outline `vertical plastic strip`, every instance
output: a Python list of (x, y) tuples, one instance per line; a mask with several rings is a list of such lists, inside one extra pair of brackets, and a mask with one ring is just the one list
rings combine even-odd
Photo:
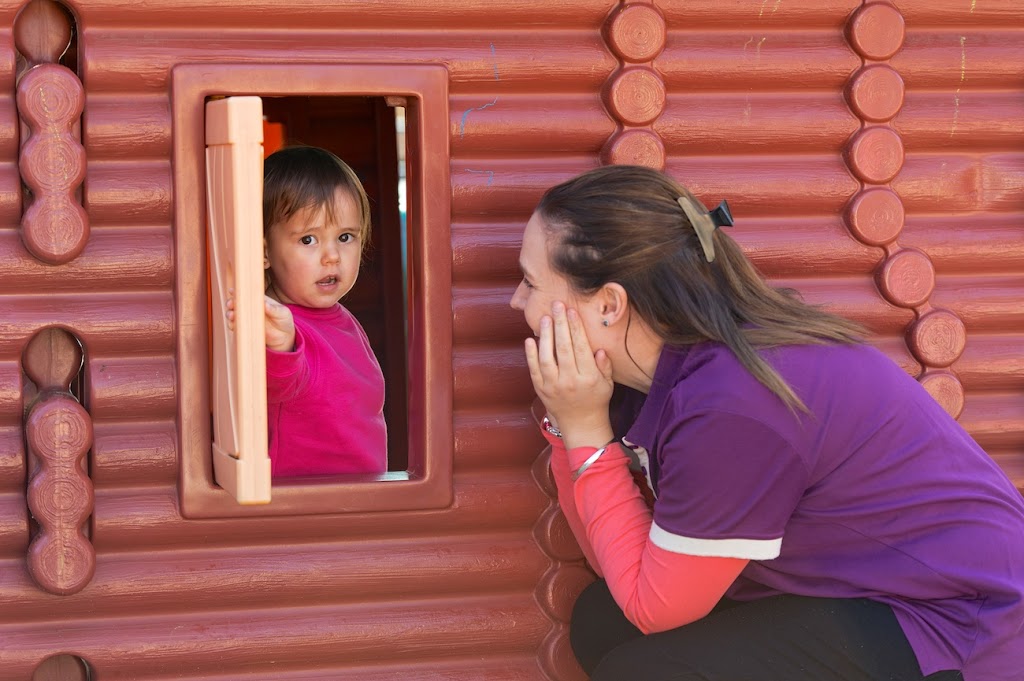
[[(259, 97), (231, 97), (206, 103), (208, 239), (210, 251), (213, 348), (213, 457), (215, 481), (241, 504), (263, 504), (271, 501), (271, 466), (268, 458), (262, 238), (262, 103)], [(234, 289), (235, 330), (229, 330), (225, 314), (228, 289)]]

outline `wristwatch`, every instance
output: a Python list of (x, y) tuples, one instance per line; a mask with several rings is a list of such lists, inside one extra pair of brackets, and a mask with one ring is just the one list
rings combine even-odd
[(543, 419), (541, 424), (544, 430), (555, 437), (562, 438), (562, 434), (560, 430), (552, 424), (548, 417), (546, 415)]

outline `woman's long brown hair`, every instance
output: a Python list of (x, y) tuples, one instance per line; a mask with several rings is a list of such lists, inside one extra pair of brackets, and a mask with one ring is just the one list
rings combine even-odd
[(590, 296), (605, 284), (617, 281), (626, 291), (633, 309), (666, 344), (685, 346), (709, 340), (726, 344), (746, 369), (792, 409), (806, 410), (806, 406), (757, 350), (787, 345), (860, 342), (864, 330), (855, 323), (802, 302), (793, 290), (771, 288), (733, 239), (719, 229), (714, 232), (715, 261), (708, 264), (695, 232), (677, 200), (681, 196), (693, 198), (689, 191), (666, 174), (645, 167), (617, 165), (598, 168), (547, 190), (536, 208), (553, 239), (551, 267), (567, 278), (576, 292)]

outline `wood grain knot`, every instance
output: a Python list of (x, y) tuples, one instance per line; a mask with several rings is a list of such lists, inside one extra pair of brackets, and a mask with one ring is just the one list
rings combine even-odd
[(860, 180), (874, 184), (885, 184), (895, 177), (902, 167), (904, 159), (904, 150), (901, 138), (897, 133), (886, 127), (870, 127), (858, 132), (847, 149), (847, 161), (851, 169)]
[(902, 47), (905, 36), (905, 24), (903, 16), (896, 8), (886, 2), (877, 2), (863, 6), (853, 14), (848, 24), (848, 39), (851, 45), (858, 54), (866, 59), (879, 60), (889, 59)]
[(26, 421), (26, 434), (28, 443), (36, 455), (43, 460), (44, 466), (64, 462), (71, 457), (80, 458), (92, 446), (92, 422), (89, 415), (79, 403), (68, 395), (58, 395), (43, 398), (32, 410)]
[(870, 65), (860, 70), (852, 79), (847, 90), (847, 98), (851, 107), (858, 116), (868, 121), (882, 122), (893, 119), (903, 106), (905, 89), (902, 77), (893, 69), (886, 65)]
[(566, 561), (574, 561), (579, 560), (584, 556), (563, 513), (557, 504), (552, 504), (541, 515), (533, 528), (534, 539), (544, 553), (555, 560)]
[(32, 674), (31, 681), (88, 681), (90, 677), (89, 668), (85, 660), (78, 656), (66, 654), (62, 654), (49, 657), (42, 661)]
[(666, 156), (664, 144), (658, 134), (646, 129), (630, 129), (613, 136), (605, 146), (602, 160), (607, 164), (616, 164), (639, 165), (661, 170), (665, 167)]
[(612, 79), (608, 92), (608, 105), (614, 116), (627, 125), (645, 125), (656, 119), (663, 111), (666, 99), (665, 86), (660, 76), (647, 67), (630, 67), (623, 70)]
[(919, 381), (938, 403), (955, 419), (961, 415), (965, 404), (965, 395), (962, 383), (952, 374), (947, 371), (934, 371), (928, 370)]
[(962, 320), (947, 310), (936, 310), (920, 318), (911, 329), (908, 344), (915, 357), (925, 365), (938, 368), (947, 367), (957, 360), (963, 352), (966, 342), (966, 330)]
[(926, 302), (934, 289), (935, 281), (935, 273), (933, 265), (929, 257), (918, 249), (902, 249), (885, 261), (879, 273), (879, 286), (884, 296), (895, 305), (906, 308), (913, 308)]
[(16, 48), (31, 64), (46, 63), (56, 63), (68, 48), (72, 38), (72, 19), (65, 7), (54, 0), (31, 0), (18, 14), (14, 23), (14, 37)]
[(82, 590), (91, 580), (95, 572), (95, 550), (89, 541), (79, 532), (72, 536), (51, 534), (39, 535), (33, 540), (28, 552), (28, 560), (29, 572), (36, 583), (50, 593), (61, 595), (72, 595)]
[(589, 678), (580, 667), (572, 650), (568, 634), (568, 625), (560, 624), (552, 629), (541, 643), (537, 653), (537, 661), (546, 679), (562, 681), (585, 681)]
[(531, 471), (536, 482), (542, 491), (548, 496), (553, 498), (557, 496), (557, 488), (550, 468), (551, 446), (547, 445), (540, 455), (535, 459), (531, 467)]
[(615, 54), (624, 61), (633, 62), (643, 62), (652, 60), (663, 50), (666, 42), (666, 26), (664, 18), (655, 8), (647, 5), (634, 4), (622, 7), (613, 14), (608, 23), (607, 42)]
[(72, 381), (81, 370), (83, 358), (82, 349), (77, 339), (66, 330), (56, 327), (46, 327), (35, 334), (26, 346), (22, 358), (22, 368), (39, 390), (68, 390)]
[(26, 436), (30, 451), (37, 459), (39, 466), (32, 474), (26, 495), (29, 508), (40, 529), (30, 544), (27, 559), (30, 574), (41, 587), (52, 593), (64, 595), (76, 593), (89, 583), (95, 571), (95, 550), (83, 532), (84, 525), (94, 508), (94, 493), (92, 483), (83, 470), (84, 457), (92, 445), (93, 436), (91, 419), (83, 407), (67, 394), (48, 395), (34, 405), (26, 421)]
[(77, 197), (77, 192), (84, 179), (86, 171), (86, 156), (77, 134), (79, 118), (84, 104), (84, 92), (78, 77), (62, 65), (42, 64), (29, 70), (18, 84), (17, 97), (19, 115), (25, 122), (31, 132), (22, 145), (19, 158), (19, 168), (22, 178), (32, 191), (32, 199), (21, 220), (21, 235), (26, 248), (38, 259), (49, 264), (63, 264), (77, 257), (84, 248), (88, 237), (88, 218)]
[(19, 114), (32, 128), (34, 133), (46, 131), (62, 132), (71, 128), (81, 115), (84, 105), (84, 89), (77, 75), (64, 66), (46, 63), (36, 66), (28, 70), (18, 83), (17, 92), (17, 102)]
[(561, 622), (569, 622), (574, 604), (583, 589), (595, 580), (595, 576), (592, 572), (581, 565), (564, 565), (556, 570), (550, 570), (543, 576), (538, 585), (535, 594), (540, 605), (551, 619)]
[(895, 240), (903, 229), (905, 214), (903, 203), (896, 193), (886, 188), (873, 188), (856, 194), (847, 211), (847, 223), (852, 234), (863, 243), (874, 246), (882, 246)]

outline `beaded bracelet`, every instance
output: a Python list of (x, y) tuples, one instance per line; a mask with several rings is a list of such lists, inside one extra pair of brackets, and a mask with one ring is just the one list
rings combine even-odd
[(562, 434), (560, 430), (552, 424), (549, 418), (545, 416), (541, 424), (544, 430), (555, 437), (562, 438)]

